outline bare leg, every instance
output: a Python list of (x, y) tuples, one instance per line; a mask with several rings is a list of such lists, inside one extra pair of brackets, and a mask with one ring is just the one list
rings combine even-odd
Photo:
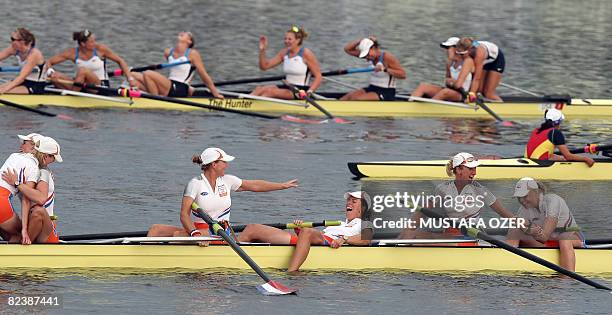
[(283, 245), (290, 244), (291, 238), (291, 233), (280, 229), (260, 224), (248, 224), (244, 230), (244, 231), (239, 234), (238, 239), (239, 242), (261, 242), (275, 244), (281, 244)]
[(144, 77), (142, 73), (136, 72), (131, 72), (133, 78), (134, 76), (136, 86), (139, 90), (144, 91), (146, 91), (146, 87), (144, 81)]
[(11, 218), (0, 224), (0, 228), (8, 237), (7, 241), (11, 243), (19, 243), (21, 240), (21, 220), (15, 213)]
[(159, 73), (151, 70), (143, 72), (144, 81), (147, 91), (152, 94), (156, 95), (167, 96), (170, 90), (172, 84), (170, 80)]
[(50, 79), (56, 88), (76, 91), (80, 91), (81, 87), (76, 87), (72, 85), (59, 82), (59, 80), (71, 81), (73, 80), (72, 78), (67, 76), (60, 72), (56, 71), (51, 75)]
[(299, 235), (295, 250), (291, 258), (288, 270), (288, 272), (293, 272), (297, 271), (304, 262), (308, 256), (311, 245), (324, 245), (325, 240), (321, 231), (315, 229), (309, 228), (304, 228)]
[[(15, 87), (10, 90), (6, 91), (6, 94), (29, 94), (29, 92), (27, 88), (25, 86), (21, 85)], [(0, 89), (4, 87), (9, 84), (10, 84), (10, 82), (6, 82), (6, 83), (0, 85)]]
[(37, 206), (31, 210), (28, 229), (28, 233), (33, 243), (45, 243), (53, 232), (53, 225), (52, 221), (47, 212), (43, 207)]
[(286, 99), (290, 100), (294, 99), (293, 93), (290, 90), (286, 89), (282, 89), (272, 85), (269, 85), (265, 86), (258, 87), (250, 94), (257, 96), (261, 96), (282, 99)]
[(340, 98), (341, 101), (348, 101), (356, 99), (363, 94), (365, 94), (366, 93), (364, 89), (360, 89), (349, 92)]
[(432, 84), (428, 83), (420, 83), (416, 90), (414, 90), (411, 94), (411, 96), (420, 97), (432, 97), (442, 90), (443, 88), (437, 85)]
[(501, 73), (494, 71), (486, 71), (484, 77), (483, 87), (482, 92), (484, 96), (488, 99), (496, 101), (502, 101), (501, 97), (497, 96), (496, 89), (501, 81), (502, 77)]
[(450, 101), (455, 101), (459, 102), (462, 101), (462, 95), (457, 91), (449, 88), (445, 88), (443, 89), (442, 89), (433, 96), (432, 99)]
[(174, 226), (170, 225), (160, 224), (155, 224), (150, 227), (150, 228), (147, 234), (147, 237), (172, 237), (175, 232), (183, 231), (185, 230), (181, 227)]

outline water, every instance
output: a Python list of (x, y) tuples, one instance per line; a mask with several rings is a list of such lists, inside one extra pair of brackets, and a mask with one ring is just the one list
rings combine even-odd
[[(498, 127), (490, 120), (456, 119), (356, 119), (356, 125), (299, 125), (225, 114), (53, 109), (87, 122), (77, 125), (2, 107), (0, 114), (0, 150), (5, 157), (19, 146), (15, 135), (38, 131), (56, 138), (61, 144), (65, 163), (52, 165), (57, 180), (57, 210), (62, 234), (142, 230), (154, 223), (177, 224), (180, 199), (185, 183), (199, 171), (189, 160), (207, 146), (219, 146), (237, 157), (227, 172), (247, 179), (300, 180), (299, 189), (261, 194), (235, 193), (232, 220), (238, 222), (283, 222), (298, 217), (313, 220), (341, 218), (344, 191), (358, 189), (361, 182), (351, 180), (346, 161), (438, 159), (460, 151), (507, 156), (520, 155), (530, 130)], [(193, 30), (210, 75), (216, 80), (257, 76), (257, 35), (269, 35), (271, 52), (281, 47), (283, 33), (293, 22), (304, 26), (312, 34), (307, 46), (315, 51), (324, 70), (364, 66), (359, 60), (346, 56), (341, 49), (347, 41), (368, 34), (377, 34), (385, 47), (400, 58), (410, 77), (399, 85), (401, 90), (409, 91), (422, 81), (442, 81), (444, 56), (436, 44), (454, 34), (470, 34), (499, 43), (509, 61), (504, 81), (535, 91), (572, 94), (587, 97), (612, 97), (610, 47), (604, 44), (610, 31), (610, 3), (606, 1), (573, 2), (491, 1), (387, 1), (379, 4), (362, 1), (291, 1), (199, 2), (145, 1), (89, 3), (74, 1), (24, 2), (1, 2), (5, 12), (0, 35), (24, 24), (33, 30), (46, 57), (72, 45), (71, 32), (87, 26), (133, 67), (161, 62), (162, 49), (172, 44), (176, 31)], [(21, 293), (61, 294), (65, 307), (50, 313), (80, 313), (84, 311), (134, 313), (217, 313), (260, 312), (283, 313), (382, 312), (445, 313), (467, 311), (475, 313), (602, 313), (612, 305), (609, 295), (575, 282), (558, 278), (488, 274), (429, 274), (392, 271), (309, 273), (299, 278), (273, 271), (274, 277), (301, 290), (298, 298), (261, 297), (253, 287), (261, 281), (250, 272), (172, 270), (155, 272), (108, 270), (35, 271), (10, 269), (1, 274), (0, 289)], [(610, 237), (610, 193), (609, 182), (546, 182), (554, 190), (565, 197), (589, 237)], [(602, 120), (570, 120), (562, 127), (570, 143), (576, 146), (593, 142), (610, 142), (610, 121)], [(513, 211), (517, 207), (511, 197), (513, 182), (490, 183), (495, 194)], [(352, 84), (364, 84), (364, 76), (342, 78)], [(611, 276), (597, 276), (597, 280), (612, 284)], [(538, 120), (519, 121), (535, 127)], [(324, 86), (323, 90), (336, 90), (335, 86)]]

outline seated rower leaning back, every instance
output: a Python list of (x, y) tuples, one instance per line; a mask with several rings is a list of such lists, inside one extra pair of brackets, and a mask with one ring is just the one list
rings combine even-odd
[(344, 101), (359, 100), (387, 101), (391, 101), (395, 100), (396, 88), (396, 79), (406, 79), (406, 73), (399, 61), (393, 54), (382, 49), (374, 36), (369, 37), (355, 40), (347, 44), (344, 49), (347, 54), (370, 61), (374, 67), (374, 70), (370, 76), (370, 82), (369, 86), (349, 92), (340, 99)]
[[(345, 244), (358, 245), (368, 245), (370, 241), (361, 237), (362, 229), (362, 224), (361, 215), (371, 204), (370, 198), (364, 191), (346, 192), (344, 198), (346, 202), (345, 208), (346, 220), (342, 222), (340, 226), (330, 226), (321, 231), (314, 228), (303, 228), (295, 229), (296, 234), (276, 228), (262, 225), (249, 231), (245, 230), (239, 237), (240, 240), (246, 242), (262, 242), (274, 244), (295, 244), (296, 248), (291, 258), (288, 270), (290, 272), (297, 271), (307, 258), (311, 245), (315, 245), (328, 246), (332, 248), (338, 248)], [(294, 223), (299, 225), (304, 221), (295, 219)]]
[[(298, 187), (296, 179), (281, 183), (270, 182), (263, 180), (244, 180), (232, 175), (225, 174), (225, 170), (234, 157), (219, 148), (207, 148), (201, 154), (192, 156), (192, 162), (199, 165), (202, 171), (198, 176), (191, 179), (186, 186), (183, 195), (180, 214), (181, 227), (162, 224), (154, 224), (149, 230), (147, 236), (151, 237), (158, 236), (206, 236), (215, 234), (203, 219), (192, 216), (192, 206), (194, 202), (214, 220), (218, 221), (224, 226), (229, 234), (230, 211), (232, 204), (231, 193), (238, 191), (266, 192)], [(259, 225), (255, 224), (245, 229), (244, 233)]]
[(11, 45), (0, 52), (0, 61), (14, 55), (17, 59), (20, 69), (19, 73), (16, 78), (0, 85), (0, 95), (7, 93), (12, 94), (43, 94), (46, 81), (43, 70), (45, 61), (42, 52), (35, 47), (36, 43), (36, 38), (30, 31), (24, 28), (19, 28), (11, 33)]

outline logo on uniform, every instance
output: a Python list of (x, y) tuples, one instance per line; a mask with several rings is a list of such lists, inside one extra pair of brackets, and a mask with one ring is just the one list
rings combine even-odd
[(203, 192), (199, 195), (203, 196), (207, 196), (208, 194), (208, 192)]
[(225, 185), (219, 185), (217, 188), (218, 193), (219, 191), (219, 197), (224, 197), (228, 195), (227, 190)]

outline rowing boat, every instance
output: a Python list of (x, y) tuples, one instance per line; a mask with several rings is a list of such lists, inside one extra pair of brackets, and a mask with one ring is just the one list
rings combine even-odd
[[(211, 269), (222, 268), (249, 269), (248, 265), (226, 245), (213, 245), (206, 247), (188, 244), (141, 244), (41, 244), (25, 246), (14, 244), (0, 245), (0, 268), (120, 268), (153, 269), (181, 268), (190, 269)], [(338, 250), (320, 246), (313, 246), (302, 269), (307, 270), (342, 270), (387, 269), (435, 272), (463, 271), (470, 272), (496, 271), (503, 272), (538, 272), (549, 273), (548, 269), (496, 247), (476, 246), (469, 247), (443, 246), (344, 246)], [(256, 263), (263, 268), (286, 269), (290, 258), (294, 250), (294, 246), (266, 245), (243, 245), (241, 246)], [(591, 248), (587, 249), (576, 249), (577, 273), (612, 273), (612, 248)], [(525, 249), (531, 253), (554, 263), (558, 263), (558, 249), (547, 248)]]
[[(536, 160), (521, 158), (490, 160), (481, 159), (477, 171), (477, 179), (519, 179), (523, 177), (531, 177), (541, 180), (612, 180), (612, 159), (595, 159), (595, 164), (590, 168), (583, 162), (573, 162), (542, 160)], [(448, 179), (449, 177), (446, 173), (447, 160), (435, 160), (433, 161), (397, 161), (375, 162), (349, 162), (348, 167), (352, 174), (359, 178), (366, 177), (421, 179)]]
[[(421, 102), (405, 101), (376, 102), (372, 101), (352, 101), (322, 100), (317, 102), (330, 112), (337, 116), (394, 117), (446, 117), (491, 118), (486, 111), (479, 109), (461, 107)], [(571, 99), (571, 104), (556, 104), (541, 98), (516, 98), (506, 97), (507, 101), (503, 103), (489, 103), (489, 107), (500, 116), (504, 117), (527, 118), (542, 118), (544, 110), (554, 107), (562, 110), (568, 118), (585, 118), (602, 119), (606, 117), (612, 117), (612, 99), (593, 99), (587, 100)], [(186, 111), (191, 110), (210, 110), (163, 101), (140, 98), (134, 99), (134, 104), (128, 104), (98, 99), (66, 95), (3, 95), (2, 98), (15, 103), (30, 106), (37, 106), (41, 105), (77, 108), (94, 108), (107, 109), (111, 108), (128, 109), (174, 110)], [(192, 97), (187, 100), (207, 105), (253, 112), (264, 112), (314, 116), (322, 116), (321, 112), (314, 107), (290, 106), (283, 104), (269, 101), (234, 98), (229, 98), (222, 100), (203, 97)], [(339, 96), (337, 94), (327, 96)]]

